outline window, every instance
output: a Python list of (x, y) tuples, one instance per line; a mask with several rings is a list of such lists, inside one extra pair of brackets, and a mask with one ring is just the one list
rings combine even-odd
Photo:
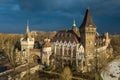
[(69, 48), (68, 53), (69, 57), (71, 54), (71, 49)]

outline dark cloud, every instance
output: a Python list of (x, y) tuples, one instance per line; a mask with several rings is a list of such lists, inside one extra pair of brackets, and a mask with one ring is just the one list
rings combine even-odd
[[(67, 29), (71, 28), (73, 18), (75, 18), (77, 24), (79, 27), (83, 19), (83, 17), (85, 13), (86, 8), (89, 7), (94, 21), (101, 32), (106, 31), (115, 32), (119, 32), (119, 28), (118, 26), (120, 25), (119, 21), (120, 19), (120, 0), (0, 0), (0, 23), (2, 26), (6, 26), (3, 28), (8, 28), (8, 26), (4, 23), (8, 24), (11, 24), (11, 26), (10, 26), (13, 30), (11, 30), (11, 32), (14, 30), (15, 30), (16, 26), (20, 27), (21, 30), (24, 30), (26, 20), (29, 19), (30, 21), (31, 29), (34, 29), (50, 31), (48, 29), (52, 30)], [(18, 31), (19, 33), (19, 30), (16, 29), (16, 33)], [(114, 26), (115, 28), (111, 27)], [(1, 30), (2, 32), (2, 27)]]
[(95, 14), (99, 16), (102, 15), (107, 16), (105, 15), (113, 16), (120, 13), (119, 9), (120, 7), (120, 0), (114, 0), (116, 1), (110, 0), (94, 0), (90, 1), (86, 0), (87, 1), (81, 0), (49, 0), (51, 1), (45, 0), (19, 0), (19, 3), (22, 10), (25, 10), (29, 12), (42, 12), (40, 13), (47, 11), (47, 13), (52, 12), (62, 12), (63, 14), (67, 13), (71, 14), (75, 13), (73, 14), (77, 13), (81, 14), (82, 13), (83, 15), (84, 9), (87, 9), (85, 8), (90, 7), (91, 10), (93, 10), (93, 14)]

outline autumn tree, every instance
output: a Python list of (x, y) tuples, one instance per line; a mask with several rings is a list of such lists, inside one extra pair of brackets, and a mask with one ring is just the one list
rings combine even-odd
[(120, 35), (112, 35), (111, 38), (111, 44), (113, 48), (113, 52), (115, 56), (119, 55), (120, 53)]
[(62, 78), (62, 80), (72, 80), (72, 74), (71, 70), (68, 66), (67, 67), (66, 66), (61, 74)]

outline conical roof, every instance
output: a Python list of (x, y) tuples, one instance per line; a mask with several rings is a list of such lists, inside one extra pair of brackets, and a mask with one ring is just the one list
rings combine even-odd
[(95, 24), (94, 24), (91, 16), (90, 13), (89, 9), (87, 9), (85, 14), (84, 19), (80, 27), (80, 28), (87, 27), (92, 27), (96, 28)]

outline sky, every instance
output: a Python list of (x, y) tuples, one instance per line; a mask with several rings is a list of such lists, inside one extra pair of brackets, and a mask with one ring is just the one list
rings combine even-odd
[(55, 31), (65, 29), (72, 29), (73, 19), (75, 19), (76, 23), (77, 26), (80, 27), (84, 17), (86, 9), (89, 7), (92, 18), (97, 27), (97, 31), (101, 33), (107, 32), (112, 33), (120, 33), (120, 0), (0, 0), (0, 32), (5, 33), (24, 33), (26, 28), (26, 24), (27, 20), (29, 20), (29, 24), (30, 30), (49, 31)]

